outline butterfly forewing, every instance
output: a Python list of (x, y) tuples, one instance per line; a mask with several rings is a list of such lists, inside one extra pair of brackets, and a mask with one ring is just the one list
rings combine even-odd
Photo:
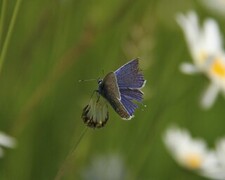
[(132, 88), (134, 89), (138, 88), (142, 88), (144, 86), (145, 82), (144, 77), (140, 70), (139, 69), (139, 60), (137, 59), (135, 59), (130, 61), (115, 71), (115, 74), (117, 78), (117, 82), (120, 89)]

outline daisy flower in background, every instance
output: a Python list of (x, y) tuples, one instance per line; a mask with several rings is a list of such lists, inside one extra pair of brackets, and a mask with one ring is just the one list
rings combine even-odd
[(224, 176), (224, 180), (225, 178), (225, 138), (221, 139), (217, 142), (216, 147), (216, 153), (218, 157), (218, 158), (220, 161), (221, 167), (223, 168)]
[(16, 144), (16, 143), (15, 139), (2, 132), (0, 132), (0, 157), (3, 157), (4, 153), (3, 149), (4, 147), (7, 148), (14, 148)]
[(205, 178), (206, 177), (207, 177), (218, 180), (224, 180), (225, 178), (225, 138), (222, 139), (221, 139), (216, 143), (215, 154), (215, 155), (218, 161), (216, 165), (216, 166), (210, 168), (206, 168), (204, 171)]
[(222, 91), (223, 95), (225, 95), (225, 54), (223, 54), (223, 55), (215, 57), (213, 59), (211, 63), (209, 68), (207, 70), (206, 74), (209, 78), (211, 81), (211, 82), (208, 87), (203, 94), (201, 101), (202, 106), (205, 108), (210, 108), (213, 104), (214, 103), (216, 98), (220, 91)]
[(210, 108), (213, 104), (219, 92), (221, 91), (225, 92), (225, 54), (223, 48), (222, 38), (216, 21), (210, 18), (206, 19), (202, 27), (199, 26), (198, 18), (195, 12), (191, 11), (186, 15), (178, 14), (176, 18), (178, 23), (183, 30), (188, 47), (191, 54), (194, 62), (193, 64), (185, 62), (181, 64), (180, 68), (183, 73), (190, 74), (199, 73), (203, 73), (209, 78), (211, 82), (209, 86), (205, 91), (203, 95), (201, 100), (201, 104), (203, 108)]
[(221, 15), (225, 17), (225, 0), (200, 0), (200, 2), (210, 10), (212, 10), (212, 11)]
[(127, 170), (126, 170), (124, 162), (120, 156), (115, 154), (112, 154), (108, 155), (104, 155), (98, 156), (94, 158), (89, 166), (83, 171), (82, 175), (82, 179), (89, 180), (97, 180), (101, 179), (114, 180), (122, 180), (126, 179), (127, 175)]
[(163, 138), (165, 144), (168, 150), (176, 161), (179, 164), (187, 169), (195, 171), (198, 174), (207, 178), (217, 180), (225, 180), (225, 139), (221, 140), (218, 142), (215, 150), (209, 150), (204, 140), (197, 138), (193, 138), (187, 130), (176, 128), (178, 127), (170, 127), (166, 132)]
[(180, 165), (191, 170), (193, 170), (200, 171), (204, 166), (208, 166), (208, 163), (211, 163), (211, 158), (210, 153), (207, 148), (206, 145), (205, 141), (204, 141), (200, 139), (193, 139), (189, 133), (188, 131), (174, 127), (170, 127), (166, 132), (163, 138), (165, 144), (172, 156)]

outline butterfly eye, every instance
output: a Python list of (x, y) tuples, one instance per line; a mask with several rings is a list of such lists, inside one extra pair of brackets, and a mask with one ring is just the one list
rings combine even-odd
[(98, 79), (98, 84), (101, 84), (103, 80), (102, 79)]

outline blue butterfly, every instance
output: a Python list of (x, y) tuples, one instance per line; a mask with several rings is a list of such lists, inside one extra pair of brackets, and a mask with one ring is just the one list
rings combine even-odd
[(85, 124), (90, 127), (95, 128), (100, 128), (104, 126), (107, 122), (109, 118), (108, 107), (108, 102), (112, 106), (114, 110), (118, 113), (121, 118), (125, 120), (129, 120), (134, 117), (135, 110), (138, 106), (133, 101), (142, 102), (143, 98), (143, 92), (139, 89), (143, 88), (146, 82), (143, 75), (139, 69), (139, 62), (138, 58), (130, 61), (118, 69), (114, 72), (110, 72), (102, 79), (98, 80), (98, 90), (95, 91), (96, 97), (91, 99), (88, 105), (83, 109), (82, 118)]

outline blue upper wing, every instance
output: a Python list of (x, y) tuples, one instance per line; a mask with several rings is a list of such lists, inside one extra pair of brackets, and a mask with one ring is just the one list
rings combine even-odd
[(139, 63), (138, 59), (135, 59), (128, 62), (128, 63), (124, 65), (114, 72), (116, 76), (117, 80), (117, 84), (119, 89), (120, 95), (120, 101), (127, 111), (129, 113), (130, 117), (129, 119), (132, 118), (135, 110), (138, 107), (136, 103), (133, 101), (142, 102), (143, 98), (143, 94), (141, 90), (140, 90), (145, 84), (145, 82), (144, 77), (142, 73), (139, 69)]
[(139, 63), (138, 59), (135, 59), (130, 61), (118, 69), (114, 72), (116, 76), (119, 89), (125, 89), (129, 88), (134, 89), (138, 89), (143, 87), (145, 83), (144, 77), (142, 73), (140, 72), (139, 67)]

